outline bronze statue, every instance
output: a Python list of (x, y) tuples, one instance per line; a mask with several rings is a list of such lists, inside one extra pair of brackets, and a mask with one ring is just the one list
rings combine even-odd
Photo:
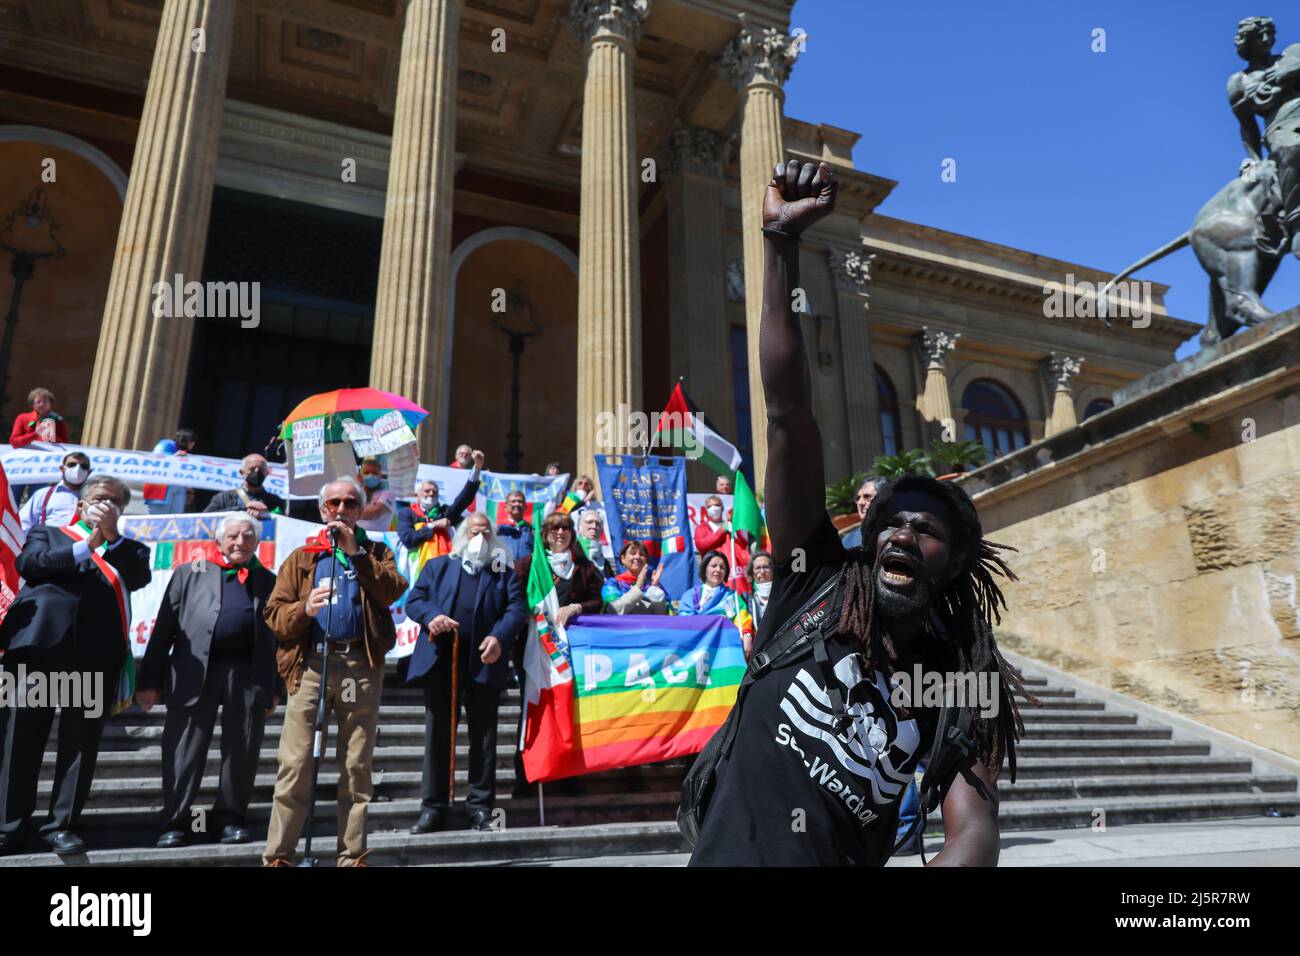
[(1235, 39), (1237, 52), (1246, 62), (1246, 69), (1230, 75), (1227, 86), (1230, 107), (1240, 123), (1243, 145), (1248, 155), (1237, 176), (1202, 207), (1189, 231), (1135, 263), (1110, 281), (1102, 292), (1139, 269), (1189, 244), (1210, 278), (1210, 317), (1200, 338), (1203, 346), (1226, 338), (1243, 326), (1256, 325), (1274, 314), (1259, 300), (1288, 248), (1300, 258), (1300, 44), (1289, 45), (1279, 56), (1272, 53), (1276, 27), (1270, 17), (1248, 17), (1239, 23)]

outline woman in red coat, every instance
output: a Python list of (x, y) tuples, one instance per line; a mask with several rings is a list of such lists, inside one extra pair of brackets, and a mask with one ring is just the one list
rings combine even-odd
[(58, 413), (53, 411), (54, 395), (48, 388), (38, 387), (29, 392), (28, 401), (32, 411), (19, 414), (14, 421), (10, 437), (10, 444), (16, 448), (26, 447), (36, 441), (59, 443), (69, 442), (66, 423)]
[[(714, 550), (722, 552), (730, 561), (732, 556), (731, 548), (733, 535), (729, 514), (724, 521), (722, 501), (717, 495), (711, 495), (705, 502), (704, 512), (694, 530), (694, 542), (696, 553), (701, 555)], [(749, 562), (749, 553), (742, 541), (736, 540), (734, 546), (734, 563), (733, 574), (738, 577), (744, 574)]]

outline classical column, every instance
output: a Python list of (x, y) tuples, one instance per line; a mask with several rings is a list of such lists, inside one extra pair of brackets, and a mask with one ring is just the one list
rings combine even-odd
[(446, 314), (450, 280), (449, 259), (454, 187), (455, 97), (461, 0), (410, 0), (405, 15), (387, 190), (370, 371), (370, 386), (399, 394), (419, 404), (431, 414), (418, 429), (420, 458), (426, 462), (444, 462), (447, 437), (444, 433), (449, 397), (449, 380), (443, 360), (451, 345)]
[(639, 240), (633, 69), (636, 48), (650, 0), (571, 0), (568, 22), (584, 45), (586, 65), (583, 99), (579, 258), (576, 469), (588, 472), (593, 466), (593, 455), (629, 450), (617, 438), (614, 447), (596, 447), (598, 418), (603, 412), (622, 420), (618, 406), (625, 405), (629, 411), (641, 410), (641, 358)]
[[(952, 422), (955, 434), (955, 423), (952, 412), (946, 369), (948, 355), (954, 349), (961, 334), (924, 327), (913, 340), (920, 365), (925, 374), (923, 389), (917, 400), (917, 407), (922, 423), (922, 438), (927, 443), (943, 437), (943, 431), (946, 424)], [(953, 434), (950, 440), (957, 440), (960, 436)]]
[(884, 453), (880, 424), (879, 404), (867, 315), (867, 285), (870, 279), (870, 267), (875, 255), (865, 255), (858, 249), (842, 250), (831, 247), (828, 251), (829, 268), (834, 281), (840, 334), (851, 466), (853, 473), (869, 471), (876, 456)]
[(1044, 438), (1078, 424), (1072, 389), (1073, 381), (1085, 359), (1071, 357), (1052, 352), (1040, 364), (1049, 397), (1050, 413), (1045, 424)]
[[(670, 325), (672, 377), (684, 376), (687, 390), (714, 430), (734, 439), (736, 433), (731, 386), (729, 329), (724, 288), (726, 266), (723, 245), (718, 239), (725, 233), (722, 174), (728, 147), (728, 136), (705, 129), (683, 126), (673, 131), (663, 169), (666, 192), (666, 212), (668, 225)], [(689, 486), (713, 488), (712, 472), (694, 462), (688, 464)]]
[(762, 308), (763, 238), (761, 234), (761, 205), (766, 185), (771, 179), (773, 166), (784, 158), (782, 123), (784, 94), (782, 86), (799, 51), (799, 40), (772, 28), (762, 29), (752, 28), (741, 14), (741, 30), (725, 51), (720, 66), (722, 72), (742, 93), (740, 141), (741, 191), (749, 378), (753, 441), (753, 464), (756, 483), (761, 487), (765, 476), (767, 421), (759, 367), (759, 328)]
[(195, 318), (166, 314), (160, 306), (176, 298), (165, 293), (176, 283), (200, 282), (209, 219), (236, 4), (221, 0), (167, 0), (163, 10), (125, 199), (96, 358), (90, 384), (83, 441), (94, 446), (147, 449), (177, 429)]

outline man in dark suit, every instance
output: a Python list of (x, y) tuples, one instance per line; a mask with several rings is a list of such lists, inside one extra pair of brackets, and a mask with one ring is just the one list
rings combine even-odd
[(193, 824), (189, 810), (198, 792), (219, 707), (222, 714), (220, 792), (214, 811), (214, 824), (222, 821), (221, 843), (247, 843), (252, 839), (244, 819), (250, 802), (266, 718), (283, 696), (275, 662), (276, 639), (263, 618), (263, 610), (277, 578), (256, 560), (260, 521), (245, 512), (224, 517), (216, 529), (217, 560), (182, 564), (172, 572), (140, 670), (135, 700), (146, 712), (164, 699), (167, 705), (162, 744), (164, 804), (160, 848), (184, 847)]
[[(408, 681), (423, 679), (426, 713), (421, 816), (411, 832), (417, 834), (440, 829), (447, 822), (450, 800), (452, 673), (456, 667), (457, 713), (465, 706), (470, 744), (466, 807), (473, 830), (490, 830), (495, 793), (497, 718), (500, 693), (506, 687), (510, 648), (525, 626), (527, 611), (522, 588), (515, 574), (509, 548), (495, 534), (488, 516), (477, 512), (470, 515), (457, 531), (451, 554), (428, 561), (406, 602), (406, 614), (428, 632), (428, 638), (417, 641), (409, 662)], [(458, 632), (459, 653), (453, 662), (453, 630)]]
[[(94, 706), (62, 708), (50, 819), (40, 830), (54, 852), (63, 855), (84, 851), (84, 843), (72, 830), (89, 793), (105, 714), (113, 705), (120, 674), (128, 649), (129, 592), (148, 585), (151, 575), (148, 547), (118, 534), (117, 521), (130, 499), (130, 490), (117, 478), (93, 475), (82, 487), (75, 523), (64, 528), (33, 527), (15, 564), (25, 584), (0, 627), (0, 648), (4, 648), (3, 669), (54, 685), (60, 674), (91, 675), (103, 690)], [(29, 819), (35, 810), (38, 779), (57, 701), (48, 701), (49, 706), (22, 706), (3, 709), (3, 753), (0, 762), (0, 853), (15, 853), (26, 841)]]

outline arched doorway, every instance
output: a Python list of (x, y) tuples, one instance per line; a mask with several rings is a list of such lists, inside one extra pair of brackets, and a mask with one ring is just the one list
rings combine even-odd
[(532, 316), (543, 333), (526, 341), (520, 369), (520, 470), (541, 472), (549, 461), (559, 461), (563, 471), (590, 471), (592, 463), (575, 463), (576, 443), (575, 425), (577, 354), (577, 258), (571, 250), (544, 233), (517, 227), (499, 227), (476, 232), (457, 247), (451, 259), (452, 289), (448, 318), (451, 343), (444, 376), (446, 420), (442, 464), (447, 461), (448, 450), (463, 442), (485, 450), (490, 468), (504, 470), (510, 419), (511, 360), (508, 336), (492, 326), (494, 316), (514, 326), (516, 315), (493, 313), (493, 303), (525, 295)]
[[(63, 257), (37, 260), (31, 277), (24, 283), (15, 336), (8, 367), (7, 400), (0, 412), (6, 435), (14, 415), (26, 409), (26, 396), (35, 385), (50, 388), (56, 396), (56, 408), (67, 420), (71, 439), (79, 440), (84, 419), (90, 372), (94, 365), (127, 181), (125, 173), (107, 154), (83, 140), (55, 130), (23, 125), (0, 125), (0, 223), (36, 188), (45, 190), (58, 241), (66, 249)], [(10, 254), (0, 252), (0, 316), (8, 310), (13, 292)]]

